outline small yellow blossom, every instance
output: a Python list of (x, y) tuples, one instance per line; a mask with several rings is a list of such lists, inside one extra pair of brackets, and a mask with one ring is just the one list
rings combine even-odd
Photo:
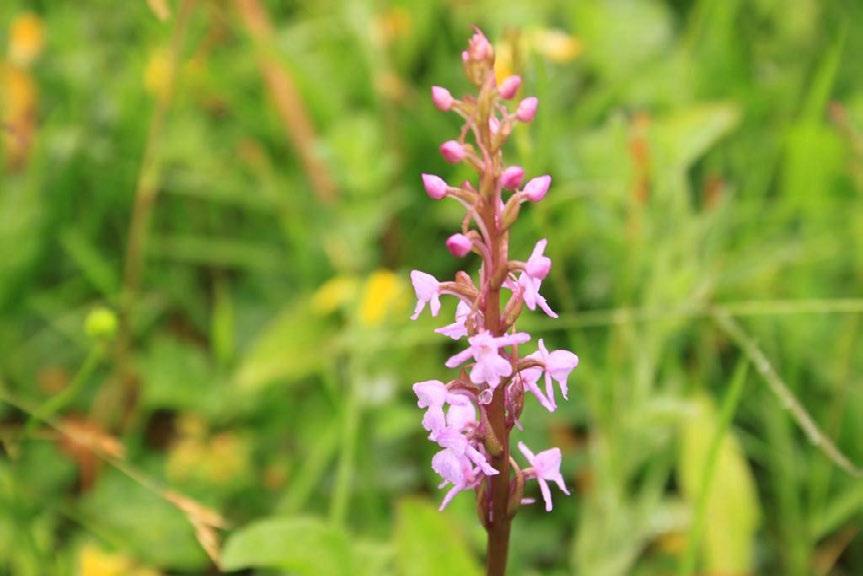
[(512, 38), (508, 38), (495, 45), (495, 75), (498, 85), (506, 78), (516, 73), (515, 66), (516, 39)]
[(108, 553), (93, 544), (89, 543), (84, 545), (79, 554), (78, 563), (78, 576), (159, 576), (159, 572), (153, 569), (137, 566), (131, 558), (121, 553)]
[(355, 277), (348, 275), (337, 275), (326, 282), (313, 294), (311, 303), (313, 310), (321, 314), (327, 314), (333, 312), (353, 300), (354, 300), (358, 291), (358, 282)]
[(25, 13), (18, 16), (13, 20), (10, 29), (8, 52), (10, 62), (18, 66), (25, 67), (29, 66), (41, 53), (44, 41), (44, 29), (41, 19), (33, 13)]
[(373, 272), (367, 279), (359, 311), (359, 318), (362, 325), (373, 326), (381, 324), (391, 312), (403, 308), (406, 302), (405, 286), (402, 278), (390, 270), (380, 269)]
[(4, 65), (0, 61), (0, 117), (2, 146), (7, 165), (13, 168), (21, 167), (27, 160), (35, 132), (38, 101), (38, 87), (27, 69), (12, 64)]
[(4, 122), (8, 125), (14, 125), (27, 119), (35, 113), (36, 101), (38, 93), (36, 85), (28, 72), (16, 66), (0, 66), (0, 77), (3, 81), (0, 85), (3, 106), (2, 115)]

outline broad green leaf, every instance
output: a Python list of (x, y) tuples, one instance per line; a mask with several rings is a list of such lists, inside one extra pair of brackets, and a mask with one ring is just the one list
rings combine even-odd
[[(751, 470), (733, 430), (727, 429), (718, 448), (713, 476), (706, 497), (706, 521), (701, 549), (704, 573), (725, 574), (751, 573), (753, 567), (755, 538), (760, 516), (760, 509)], [(697, 412), (683, 423), (681, 434), (682, 441), (679, 470), (684, 495), (694, 507), (699, 497), (712, 443), (719, 421), (717, 411), (710, 397), (701, 396), (692, 400)]]
[(347, 576), (355, 574), (353, 563), (354, 557), (349, 537), (347, 533), (316, 518), (304, 517), (272, 518), (256, 522), (241, 529), (230, 536), (223, 551), (222, 570), (235, 570), (254, 567), (286, 569), (299, 576)]
[(739, 124), (740, 114), (738, 107), (730, 103), (712, 103), (695, 106), (657, 120), (652, 130), (658, 150), (658, 158), (661, 162), (663, 169), (670, 171), (677, 169), (686, 170), (707, 151)]
[(268, 326), (264, 328), (245, 356), (236, 374), (236, 382), (240, 387), (248, 390), (257, 389), (275, 380), (296, 380), (314, 373), (326, 362), (332, 338), (332, 334), (328, 321), (313, 312), (308, 302), (300, 301), (284, 309)]
[(416, 499), (406, 499), (399, 503), (397, 513), (395, 539), (398, 573), (404, 576), (448, 576), (453, 575), (468, 576), (480, 574), (480, 570), (468, 547), (466, 538), (458, 532), (447, 514), (440, 512), (428, 501)]

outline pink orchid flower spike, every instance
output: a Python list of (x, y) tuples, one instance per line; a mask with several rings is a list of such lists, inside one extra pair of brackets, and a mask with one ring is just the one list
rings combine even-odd
[[(523, 357), (519, 346), (531, 340), (531, 336), (517, 328), (522, 311), (538, 309), (553, 318), (557, 316), (539, 290), (552, 269), (552, 260), (545, 254), (547, 239), (539, 239), (526, 261), (511, 259), (510, 233), (526, 206), (543, 200), (551, 186), (551, 175), (540, 175), (527, 180), (523, 166), (512, 164), (504, 149), (513, 132), (535, 119), (539, 100), (530, 94), (516, 101), (524, 80), (515, 75), (496, 81), (494, 44), (477, 28), (462, 55), (462, 68), (473, 92), (457, 99), (444, 86), (431, 87), (432, 104), (441, 111), (455, 111), (464, 122), (460, 130), (438, 147), (444, 161), (460, 165), (458, 173), (468, 170), (476, 173), (452, 186), (444, 179), (447, 175), (422, 174), (422, 185), (431, 200), (453, 200), (464, 208), (463, 219), (446, 233), (446, 249), (466, 265), (445, 282), (417, 269), (410, 274), (417, 301), (411, 318), (416, 319), (427, 306), (432, 316), (439, 315), (443, 293), (458, 298), (454, 321), (434, 331), (455, 340), (467, 339), (466, 348), (450, 357), (444, 365), (455, 371), (446, 382), (430, 379), (412, 385), (429, 439), (439, 447), (430, 464), (442, 480), (439, 489), (447, 489), (441, 503), (441, 510), (461, 491), (476, 491), (477, 511), (488, 534), (487, 575), (505, 575), (510, 525), (520, 506), (534, 499), (520, 497), (524, 479), (537, 480), (547, 511), (552, 509), (550, 482), (556, 483), (564, 493), (569, 494), (560, 472), (561, 450), (554, 448), (534, 454), (522, 442), (517, 445), (530, 464), (521, 470), (511, 457), (512, 435), (524, 430), (521, 418), (528, 397), (532, 395), (545, 410), (556, 411), (555, 381), (565, 399), (568, 394), (567, 383), (570, 372), (578, 365), (578, 356), (566, 350), (547, 350), (542, 339), (533, 353)], [(479, 259), (480, 265), (472, 271), (468, 267)], [(466, 258), (474, 252), (480, 258)]]

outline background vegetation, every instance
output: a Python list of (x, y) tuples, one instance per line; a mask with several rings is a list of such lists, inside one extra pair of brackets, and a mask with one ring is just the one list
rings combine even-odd
[(315, 574), (476, 574), (485, 539), (466, 494), (442, 515), (410, 383), (443, 375), (440, 363), (449, 350), (429, 319), (407, 322), (412, 299), (406, 273), (415, 266), (445, 277), (457, 268), (441, 242), (458, 224), (458, 209), (426, 199), (417, 175), (430, 170), (454, 180), (468, 176), (443, 164), (435, 149), (458, 125), (428, 102), (431, 83), (466, 91), (457, 62), (472, 23), (482, 26), (496, 44), (501, 74), (516, 70), (541, 103), (537, 121), (516, 134), (508, 159), (555, 178), (547, 201), (528, 209), (513, 240), (515, 255), (526, 255), (536, 237), (547, 237), (555, 264), (545, 292), (562, 321), (526, 320), (536, 333), (581, 355), (570, 400), (551, 418), (530, 402), (524, 417), (528, 445), (561, 445), (572, 498), (557, 497), (553, 514), (526, 508), (513, 525), (512, 574), (863, 574), (863, 486), (851, 462), (863, 463), (863, 324), (863, 4), (849, 0), (654, 0), (412, 1), (4, 0), (0, 4), (2, 156), (0, 191), (0, 574), (213, 574), (219, 553), (224, 569)]

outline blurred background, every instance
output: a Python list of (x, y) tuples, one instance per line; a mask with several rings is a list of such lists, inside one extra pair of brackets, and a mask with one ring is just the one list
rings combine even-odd
[(522, 74), (522, 94), (540, 97), (538, 119), (515, 132), (505, 158), (555, 180), (546, 201), (524, 210), (512, 240), (513, 256), (524, 259), (537, 239), (547, 237), (554, 266), (543, 290), (561, 320), (524, 314), (521, 325), (548, 343), (580, 354), (568, 401), (552, 416), (528, 401), (519, 438), (534, 447), (561, 446), (571, 497), (556, 495), (553, 513), (526, 507), (514, 521), (510, 573), (604, 575), (712, 574), (863, 575), (863, 484), (853, 463), (863, 462), (863, 298), (863, 4), (849, 0), (617, 0), (449, 1), (101, 0), (3, 0), (0, 9), (0, 575), (216, 574), (215, 562), (247, 574), (478, 574), (485, 539), (468, 493), (443, 513), (411, 383), (448, 375), (441, 363), (453, 349), (429, 317), (410, 323), (412, 267), (448, 278), (459, 268), (442, 242), (462, 221), (458, 205), (428, 200), (418, 174), (431, 171), (457, 182), (470, 173), (444, 164), (436, 147), (459, 130), (457, 117), (436, 112), (428, 97), (432, 83), (466, 94), (459, 58), (474, 23), (495, 43), (499, 75)]

